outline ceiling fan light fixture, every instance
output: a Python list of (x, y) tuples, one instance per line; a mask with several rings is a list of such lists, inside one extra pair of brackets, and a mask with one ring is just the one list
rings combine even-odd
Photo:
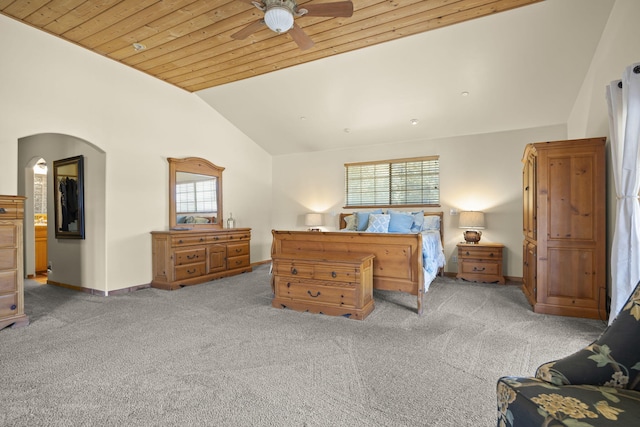
[(283, 33), (287, 31), (292, 28), (294, 21), (293, 15), (290, 10), (285, 7), (279, 7), (270, 7), (265, 13), (264, 20), (266, 25), (273, 31), (277, 33)]

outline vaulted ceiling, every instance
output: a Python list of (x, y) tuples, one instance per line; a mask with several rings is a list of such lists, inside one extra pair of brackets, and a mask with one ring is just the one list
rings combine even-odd
[[(365, 149), (373, 145), (471, 135), (514, 130), (566, 124), (588, 70), (615, 0), (353, 0), (353, 16), (337, 18), (302, 16), (294, 20), (316, 45), (302, 51), (288, 34), (277, 34), (263, 26), (241, 41), (230, 36), (263, 18), (264, 13), (246, 0), (0, 0), (1, 13), (194, 93), (273, 156), (353, 147)], [(299, 1), (300, 8), (338, 0)], [(366, 150), (354, 160), (367, 160)], [(438, 154), (428, 150), (414, 155)], [(136, 50), (134, 44), (144, 45), (144, 49)]]
[[(339, 18), (302, 16), (294, 20), (316, 45), (310, 49), (300, 50), (288, 34), (277, 34), (263, 25), (245, 40), (235, 40), (230, 36), (249, 25), (262, 20), (264, 13), (246, 0), (29, 0), (0, 0), (1, 13), (190, 91), (195, 91), (271, 72), (295, 65), (358, 49), (537, 2), (542, 0), (353, 0), (354, 11), (352, 16)], [(300, 7), (335, 2), (336, 0), (298, 1)]]

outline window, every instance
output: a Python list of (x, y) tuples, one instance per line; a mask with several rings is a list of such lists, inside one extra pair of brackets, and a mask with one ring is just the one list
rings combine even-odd
[(345, 164), (345, 193), (346, 207), (397, 206), (439, 206), (439, 156), (429, 156), (416, 158)]
[(215, 195), (216, 191), (214, 180), (209, 179), (205, 181), (195, 181), (176, 184), (176, 211), (182, 213), (213, 212), (216, 210), (214, 203), (216, 199)]

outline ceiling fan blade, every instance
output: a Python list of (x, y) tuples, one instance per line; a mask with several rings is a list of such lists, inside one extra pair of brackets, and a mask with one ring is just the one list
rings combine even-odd
[(241, 30), (231, 35), (231, 38), (238, 40), (242, 40), (246, 38), (255, 32), (260, 30), (265, 23), (263, 19), (254, 22), (250, 24)]
[(254, 0), (236, 0), (238, 1), (249, 4), (253, 5), (253, 1), (256, 1)]
[(305, 9), (309, 12), (305, 14), (309, 16), (332, 17), (351, 17), (353, 14), (353, 3), (350, 1), (340, 1), (340, 2), (309, 4), (305, 4), (300, 7), (300, 9)]
[(293, 26), (288, 32), (294, 41), (302, 51), (310, 48), (314, 46), (314, 43), (312, 39), (294, 22)]

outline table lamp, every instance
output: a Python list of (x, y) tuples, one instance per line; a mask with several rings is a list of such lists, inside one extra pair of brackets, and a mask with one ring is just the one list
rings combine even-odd
[(459, 218), (459, 228), (468, 229), (462, 233), (467, 244), (476, 244), (480, 241), (482, 233), (480, 230), (485, 228), (485, 222), (484, 213), (479, 211), (461, 211)]

